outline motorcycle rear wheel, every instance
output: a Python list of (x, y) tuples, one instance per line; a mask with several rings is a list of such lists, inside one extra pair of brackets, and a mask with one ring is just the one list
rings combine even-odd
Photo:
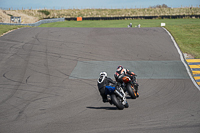
[(136, 94), (133, 86), (133, 89), (130, 83), (127, 83), (126, 88), (129, 95), (130, 95), (132, 99), (136, 99), (137, 98), (137, 94)]
[(120, 102), (120, 98), (116, 97), (116, 95), (112, 94), (111, 97), (111, 99), (113, 103), (119, 110), (123, 110), (124, 109), (124, 105)]

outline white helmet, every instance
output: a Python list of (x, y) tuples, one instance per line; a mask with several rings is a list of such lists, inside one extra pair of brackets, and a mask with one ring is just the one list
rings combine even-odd
[(107, 78), (107, 73), (105, 72), (101, 72), (100, 75), (100, 79), (99, 77), (98, 83), (102, 83), (104, 80), (106, 76)]
[(103, 77), (107, 77), (107, 73), (105, 72), (100, 72), (100, 77), (103, 76)]

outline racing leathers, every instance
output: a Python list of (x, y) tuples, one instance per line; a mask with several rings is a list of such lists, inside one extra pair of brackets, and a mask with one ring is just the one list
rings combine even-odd
[(123, 83), (122, 77), (123, 79), (124, 76), (128, 76), (131, 80), (133, 85), (134, 85), (136, 92), (137, 94), (139, 84), (136, 82), (136, 76), (135, 78), (136, 74), (135, 73), (130, 71), (131, 70), (126, 69), (121, 66), (118, 66), (118, 67), (114, 75), (115, 78), (117, 82), (122, 83)]
[(106, 77), (100, 77), (98, 80), (97, 84), (98, 88), (98, 89), (102, 98), (103, 102), (108, 102), (107, 96), (105, 92), (105, 87), (108, 86), (115, 86), (116, 82), (111, 79), (112, 78)]

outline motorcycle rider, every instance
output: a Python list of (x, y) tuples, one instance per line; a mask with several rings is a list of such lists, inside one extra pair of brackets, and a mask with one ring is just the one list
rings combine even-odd
[(124, 76), (128, 76), (132, 81), (133, 86), (134, 85), (136, 92), (137, 96), (139, 96), (138, 91), (138, 87), (139, 85), (136, 81), (136, 77), (135, 79), (136, 74), (135, 73), (130, 71), (131, 70), (126, 69), (121, 65), (120, 64), (117, 68), (116, 72), (115, 72), (114, 76), (117, 82), (123, 83), (121, 82), (123, 82), (122, 79)]
[(112, 78), (107, 77), (107, 73), (106, 72), (102, 72), (101, 71), (100, 76), (97, 83), (98, 88), (101, 96), (104, 103), (110, 101), (111, 99), (110, 95), (106, 95), (105, 91), (105, 87), (108, 86), (113, 86), (117, 83), (111, 79)]

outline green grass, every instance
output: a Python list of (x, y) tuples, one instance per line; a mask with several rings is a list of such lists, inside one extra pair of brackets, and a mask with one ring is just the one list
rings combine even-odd
[(138, 19), (134, 19), (136, 20), (108, 20), (102, 21), (104, 20), (96, 21), (84, 21), (80, 22), (74, 21), (69, 21), (59, 22), (43, 24), (38, 27), (91, 27), (108, 28), (126, 28), (129, 23), (132, 23), (133, 25), (133, 27), (139, 24), (141, 24), (141, 27), (160, 27), (161, 23), (166, 23), (166, 26), (175, 25), (195, 24), (199, 24), (200, 23), (200, 19), (156, 19), (150, 20), (142, 19), (144, 20)]
[[(129, 23), (133, 23), (133, 27), (141, 23), (141, 27), (160, 27), (161, 22), (162, 23), (166, 23), (166, 24), (165, 28), (172, 34), (180, 48), (183, 53), (187, 53), (192, 55), (196, 58), (200, 58), (200, 19), (161, 19), (145, 20), (140, 20), (138, 19), (134, 20), (116, 20), (96, 21), (84, 21), (80, 22), (74, 21), (68, 21), (43, 24), (38, 27), (89, 27), (108, 28), (126, 28)], [(5, 33), (6, 31), (20, 27), (21, 26), (10, 26), (0, 25), (0, 34)]]
[[(8, 32), (8, 31), (20, 28), (25, 27), (25, 26), (21, 26), (7, 25), (0, 25), (0, 35), (2, 35), (4, 33)], [(27, 27), (28, 26), (26, 26), (26, 27)]]
[(173, 36), (175, 39), (180, 48), (183, 53), (188, 53), (192, 55), (196, 58), (200, 59), (200, 21), (199, 24), (187, 24), (175, 25), (171, 25), (166, 27), (168, 31), (170, 31)]

